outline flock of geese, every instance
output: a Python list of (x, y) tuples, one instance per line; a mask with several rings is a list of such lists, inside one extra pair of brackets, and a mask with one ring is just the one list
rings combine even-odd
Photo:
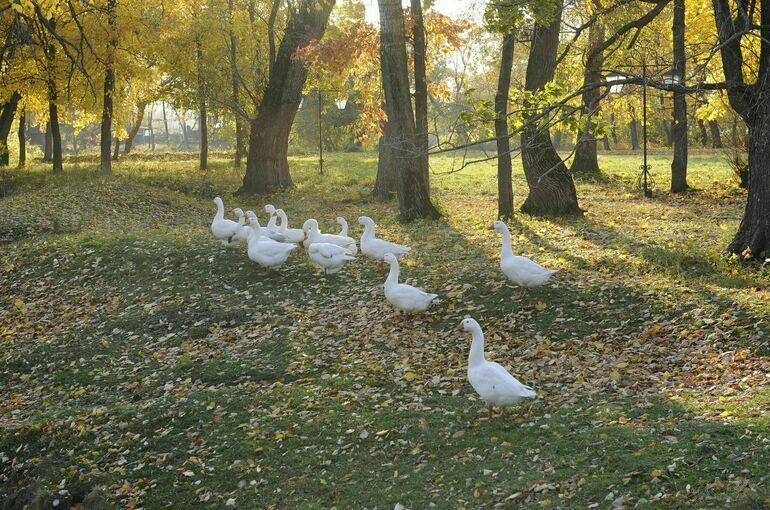
[[(218, 209), (211, 225), (211, 233), (227, 247), (246, 244), (249, 259), (269, 270), (281, 267), (293, 251), (301, 247), (305, 248), (310, 259), (326, 274), (336, 273), (343, 269), (346, 263), (354, 260), (359, 250), (356, 240), (349, 236), (348, 222), (340, 216), (336, 220), (342, 229), (337, 234), (321, 233), (317, 221), (311, 218), (305, 221), (302, 228), (290, 228), (285, 211), (268, 204), (264, 209), (269, 216), (266, 226), (261, 225), (256, 213), (238, 208), (232, 209), (237, 221), (226, 219), (224, 203), (219, 196), (213, 200)], [(484, 353), (484, 335), (478, 321), (467, 317), (457, 327), (473, 335), (468, 362), (468, 380), (487, 406), (489, 419), (493, 418), (493, 407), (508, 407), (525, 398), (531, 398), (536, 395), (532, 388), (521, 383), (499, 364), (486, 360)], [(438, 296), (407, 284), (399, 283), (399, 258), (411, 251), (409, 247), (375, 237), (376, 224), (370, 217), (362, 216), (357, 220), (364, 228), (360, 241), (360, 253), (373, 260), (391, 266), (384, 284), (385, 298), (397, 309), (407, 313), (424, 313)], [(509, 229), (504, 222), (496, 221), (489, 228), (501, 233), (503, 238), (500, 265), (502, 272), (525, 292), (528, 288), (540, 286), (549, 281), (556, 271), (545, 268), (526, 257), (513, 254)]]

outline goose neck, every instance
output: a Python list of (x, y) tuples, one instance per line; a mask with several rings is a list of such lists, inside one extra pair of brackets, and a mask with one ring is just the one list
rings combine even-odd
[(501, 231), (502, 235), (502, 249), (501, 251), (502, 257), (510, 257), (514, 256), (511, 243), (511, 238), (509, 230), (506, 228)]
[(397, 260), (390, 261), (390, 270), (387, 278), (385, 284), (386, 287), (391, 287), (398, 284), (398, 281), (400, 269), (399, 264)]
[(277, 213), (280, 220), (280, 226), (283, 230), (288, 228), (288, 222), (286, 213), (282, 210), (278, 210)]
[(224, 218), (224, 206), (222, 201), (220, 200), (216, 200), (218, 201), (215, 201), (217, 207), (217, 211), (215, 217), (216, 220), (223, 220)]
[(368, 240), (374, 238), (375, 234), (375, 227), (373, 223), (368, 222), (364, 224), (364, 231), (362, 235), (362, 239)]
[(472, 342), (468, 360), (469, 366), (481, 364), (485, 362), (484, 351), (484, 335), (480, 328), (472, 329)]

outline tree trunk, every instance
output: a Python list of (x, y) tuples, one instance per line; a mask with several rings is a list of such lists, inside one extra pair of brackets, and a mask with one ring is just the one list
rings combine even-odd
[(161, 104), (162, 106), (163, 123), (164, 127), (165, 142), (167, 146), (167, 152), (170, 148), (170, 137), (166, 112), (166, 104), (164, 100)]
[(400, 0), (379, 0), (380, 26), (380, 51), (383, 85), (388, 122), (391, 129), (394, 151), (394, 159), (397, 172), (397, 193), (401, 220), (407, 222), (419, 218), (436, 218), (441, 215), (431, 202), (429, 187), (424, 175), (422, 164), (422, 155), (410, 97), (404, 16)]
[(237, 168), (241, 167), (242, 153), (244, 145), (243, 140), (243, 119), (240, 112), (239, 93), (239, 76), (237, 63), (236, 38), (233, 28), (233, 0), (228, 0), (228, 11), (230, 26), (229, 34), (231, 70), (232, 92), (233, 110), (235, 113), (235, 127), (236, 133), (235, 148), (235, 156), (233, 166)]
[(18, 104), (21, 98), (21, 94), (16, 91), (14, 91), (8, 101), (1, 106), (0, 113), (0, 167), (4, 167), (9, 165), (9, 160), (8, 137), (10, 133)]
[(375, 185), (373, 191), (373, 196), (378, 199), (383, 200), (388, 200), (394, 197), (396, 193), (396, 175), (395, 158), (393, 150), (393, 143), (390, 133), (390, 129), (387, 122), (383, 122), (381, 127), (382, 131), (378, 146), (378, 167)]
[(608, 137), (605, 135), (602, 139), (603, 148), (605, 151), (609, 151), (612, 149), (611, 148)]
[[(587, 87), (582, 95), (582, 114), (585, 119), (585, 123), (578, 132), (577, 140), (573, 162), (570, 171), (575, 175), (597, 176), (601, 173), (598, 165), (596, 127), (593, 117), (599, 113), (599, 103), (601, 96), (601, 89)], [(584, 86), (593, 83), (601, 82), (604, 57), (603, 45), (605, 37), (604, 27), (601, 21), (597, 21), (589, 27), (589, 47), (584, 72)]]
[(151, 151), (155, 153), (156, 145), (154, 131), (154, 114), (155, 104), (153, 101), (150, 106), (148, 113), (148, 121), (149, 139), (149, 143)]
[(245, 194), (266, 193), (293, 186), (289, 171), (287, 155), (290, 130), (301, 100), (301, 95), (307, 76), (307, 66), (301, 58), (295, 58), (296, 51), (308, 45), (313, 40), (323, 37), (335, 0), (320, 0), (316, 2), (304, 0), (297, 5), (288, 22), (275, 59), (265, 92), (261, 101), (256, 118), (251, 123), (246, 173), (239, 192)]
[(632, 119), (629, 125), (630, 133), (630, 138), (631, 146), (632, 150), (639, 150), (638, 122), (638, 120), (632, 117)]
[(712, 141), (712, 148), (717, 149), (723, 147), (721, 139), (721, 133), (720, 129), (716, 120), (710, 120), (708, 123), (710, 129)]
[(411, 11), (413, 18), (413, 28), (412, 32), (413, 40), (414, 93), (415, 127), (420, 157), (420, 165), (426, 189), (429, 189), (429, 170), (428, 149), (429, 145), (428, 132), (428, 95), (426, 71), (426, 40), (422, 9), (422, 0), (411, 0)]
[(207, 120), (206, 87), (203, 65), (203, 52), (201, 40), (198, 38), (196, 41), (196, 60), (198, 88), (199, 122), (200, 137), (199, 138), (200, 159), (199, 168), (206, 171), (208, 164), (208, 143)]
[(708, 134), (705, 121), (702, 119), (697, 119), (697, 123), (699, 128), (700, 133), (699, 136), (701, 143), (704, 147), (708, 147)]
[(49, 80), (49, 122), (51, 127), (52, 147), (52, 169), (54, 173), (59, 173), (63, 172), (63, 163), (61, 135), (58, 117), (57, 93), (56, 86), (53, 80)]
[(553, 136), (553, 145), (554, 147), (557, 151), (561, 149), (561, 145), (563, 134), (564, 133), (560, 130), (556, 130)]
[(617, 146), (619, 142), (617, 132), (616, 120), (615, 113), (611, 113), (610, 119), (611, 127), (611, 135), (614, 143), (616, 147)]
[(119, 138), (115, 136), (115, 141), (114, 150), (112, 158), (113, 160), (117, 160), (119, 159), (120, 149), (120, 145), (121, 143)]
[[(674, 154), (671, 166), (671, 192), (676, 193), (686, 191), (689, 187), (687, 181), (688, 135), (686, 94), (675, 90), (672, 129), (672, 136), (674, 148)], [(673, 38), (674, 60), (674, 72), (681, 77), (683, 86), (686, 75), (685, 31), (685, 0), (673, 0)]]
[(142, 101), (137, 104), (137, 109), (136, 116), (126, 139), (124, 149), (124, 155), (128, 155), (131, 151), (133, 146), (133, 141), (141, 126), (143, 120), (146, 107), (147, 103)]
[(116, 29), (116, 8), (117, 0), (108, 0), (107, 5), (108, 27), (110, 34), (110, 38), (108, 43), (105, 75), (103, 87), (103, 107), (100, 134), (100, 165), (102, 173), (106, 175), (111, 175), (112, 171), (110, 149), (112, 137), (113, 103), (115, 84), (114, 57), (118, 43)]
[[(521, 134), (522, 157), (525, 175), (529, 188), (529, 194), (521, 209), (525, 213), (538, 216), (549, 215), (563, 215), (580, 213), (573, 179), (563, 162), (553, 147), (547, 125), (525, 118), (525, 126)], [(557, 11), (550, 25), (546, 27), (536, 24), (533, 31), (525, 82), (525, 90), (533, 92), (541, 90), (553, 79), (556, 66), (556, 55), (558, 46), (561, 21), (562, 1), (558, 0), (555, 7)]]
[(494, 102), (495, 112), (495, 131), (497, 150), (498, 184), (498, 218), (508, 220), (514, 218), (514, 210), (512, 180), (512, 166), (507, 117), (510, 85), (514, 53), (515, 36), (512, 32), (503, 36), (498, 83)]
[(50, 162), (53, 160), (52, 155), (53, 151), (52, 150), (53, 141), (52, 136), (50, 121), (46, 122), (44, 137), (43, 156), (43, 162)]
[(24, 167), (26, 162), (26, 110), (22, 108), (19, 119), (18, 132), (19, 154), (18, 167)]

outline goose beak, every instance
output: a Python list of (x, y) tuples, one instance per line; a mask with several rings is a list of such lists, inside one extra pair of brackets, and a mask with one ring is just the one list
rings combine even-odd
[(488, 228), (488, 230), (493, 231), (495, 230), (494, 224), (490, 224)]
[(462, 321), (454, 328), (456, 330), (454, 331), (462, 332), (464, 330)]

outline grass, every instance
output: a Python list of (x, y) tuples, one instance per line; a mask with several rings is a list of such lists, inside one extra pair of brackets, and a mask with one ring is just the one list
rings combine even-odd
[[(295, 189), (266, 198), (233, 198), (241, 175), (220, 158), (206, 174), (195, 170), (196, 161), (134, 158), (116, 164), (116, 177), (104, 180), (86, 158), (55, 177), (39, 164), (0, 178), (0, 364), (0, 508), (66, 506), (85, 501), (86, 507), (162, 508), (394, 508), (556, 507), (561, 508), (765, 508), (770, 502), (768, 352), (770, 299), (767, 266), (742, 266), (722, 253), (738, 225), (745, 198), (721, 155), (690, 156), (690, 192), (676, 197), (663, 190), (669, 157), (655, 154), (651, 162), (658, 186), (653, 200), (641, 199), (634, 185), (638, 156), (603, 155), (604, 180), (577, 183), (585, 218), (541, 219), (519, 216), (511, 225), (515, 250), (562, 271), (556, 282), (519, 300), (497, 269), (500, 238), (484, 229), (497, 210), (494, 163), (454, 172), (460, 160), (433, 159), (433, 197), (446, 215), (441, 221), (397, 224), (395, 204), (369, 200), (377, 160), (373, 154), (330, 154), (322, 176), (313, 157), (291, 158)], [(293, 257), (279, 273), (267, 274), (250, 262), (243, 251), (223, 248), (207, 233), (216, 193), (228, 204), (260, 211), (268, 201), (285, 208), (294, 227), (311, 215), (330, 231), (338, 214), (353, 220), (363, 213), (375, 218), (382, 236), (414, 247), (402, 267), (403, 277), (442, 297), (427, 316), (409, 320), (392, 312), (380, 293), (385, 270), (361, 258), (334, 276), (323, 278), (304, 256)], [(464, 378), (469, 339), (452, 329), (466, 315), (477, 317), (487, 333), (489, 354), (539, 391), (537, 400), (490, 422), (480, 420), (486, 411)], [(518, 204), (527, 190), (518, 167), (514, 184)]]

